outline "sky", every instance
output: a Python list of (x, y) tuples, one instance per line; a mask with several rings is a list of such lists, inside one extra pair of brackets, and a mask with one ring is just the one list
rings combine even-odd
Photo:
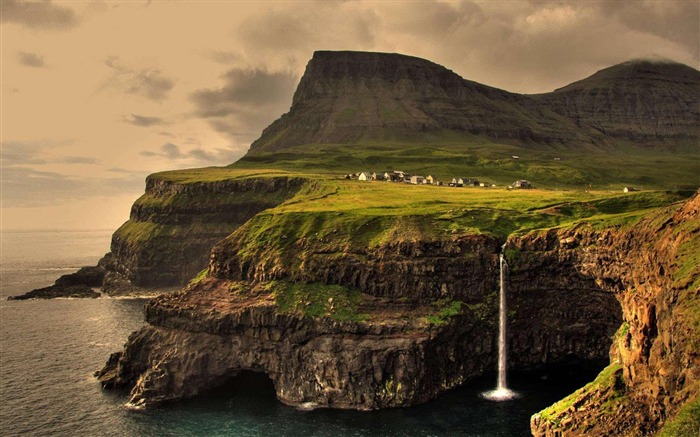
[(195, 1), (25, 1), (2, 0), (0, 32), (0, 182), (0, 230), (58, 229), (115, 229), (128, 218), (131, 203), (143, 193), (145, 176), (156, 171), (229, 164), (240, 158), (267, 125), (289, 109), (296, 86), (314, 50), (355, 50), (403, 53), (431, 60), (468, 79), (518, 93), (548, 92), (617, 63), (640, 58), (668, 59), (700, 68), (700, 7), (698, 1), (649, 0), (563, 1)]

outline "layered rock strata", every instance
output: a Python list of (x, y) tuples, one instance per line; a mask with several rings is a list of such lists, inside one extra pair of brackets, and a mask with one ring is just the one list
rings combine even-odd
[[(111, 246), (112, 256), (102, 290), (110, 294), (128, 293), (142, 287), (181, 286), (207, 266), (209, 252), (212, 246), (260, 211), (277, 205), (293, 195), (304, 183), (305, 179), (286, 177), (269, 177), (189, 182), (172, 181), (160, 174), (147, 177), (145, 194), (134, 203), (129, 220), (113, 234)], [(208, 172), (216, 176), (215, 168)]]

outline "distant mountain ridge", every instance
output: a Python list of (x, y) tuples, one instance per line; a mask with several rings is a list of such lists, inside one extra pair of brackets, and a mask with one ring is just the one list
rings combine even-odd
[(549, 93), (540, 96), (544, 104), (574, 120), (577, 124), (591, 126), (605, 135), (639, 141), (682, 138), (700, 138), (700, 72), (686, 65), (667, 61), (657, 61), (635, 60), (616, 65), (599, 71), (589, 77)]
[(342, 51), (317, 51), (312, 57), (295, 93), (290, 111), (271, 124), (251, 146), (249, 153), (273, 152), (305, 144), (352, 144), (364, 142), (412, 143), (438, 140), (446, 135), (452, 138), (479, 136), (523, 145), (529, 148), (550, 147), (608, 149), (618, 141), (641, 142), (648, 147), (663, 144), (670, 139), (693, 143), (700, 139), (700, 72), (683, 64), (642, 61), (624, 63), (602, 70), (587, 78), (550, 93), (535, 95), (520, 95), (466, 80), (444, 67), (424, 59), (398, 54)]

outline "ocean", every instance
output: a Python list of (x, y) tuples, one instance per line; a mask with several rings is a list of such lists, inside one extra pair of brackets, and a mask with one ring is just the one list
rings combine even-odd
[(106, 362), (110, 353), (121, 349), (129, 334), (144, 324), (142, 311), (145, 299), (75, 299), (7, 301), (7, 297), (52, 284), (58, 276), (75, 271), (81, 266), (94, 264), (108, 250), (111, 230), (78, 232), (56, 231), (32, 232), (2, 232), (0, 243), (0, 436), (295, 436), (529, 436), (529, 416), (593, 379), (601, 367), (587, 363), (571, 364), (557, 368), (509, 375), (509, 386), (520, 394), (520, 398), (504, 402), (490, 402), (478, 396), (495, 385), (495, 373), (470, 381), (467, 386), (452, 391), (427, 404), (406, 408), (367, 412), (327, 410), (300, 411), (276, 401), (272, 384), (265, 375), (243, 373), (222, 387), (204, 395), (144, 411), (135, 411), (124, 408), (128, 393), (103, 392), (92, 374)]

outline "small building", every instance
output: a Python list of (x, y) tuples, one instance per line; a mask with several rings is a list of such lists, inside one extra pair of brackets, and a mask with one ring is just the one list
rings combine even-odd
[(480, 182), (476, 179), (474, 179), (466, 177), (460, 177), (458, 178), (453, 178), (452, 183), (459, 187), (466, 186), (478, 186)]
[(432, 175), (428, 175), (425, 179), (424, 183), (429, 184), (434, 184), (436, 180)]
[(361, 172), (358, 177), (358, 180), (363, 181), (371, 181), (372, 179), (371, 173), (367, 171), (365, 172)]
[(624, 187), (623, 190), (624, 193), (639, 191), (640, 190), (634, 187), (628, 186), (630, 187)]
[(423, 184), (425, 180), (425, 177), (416, 175), (414, 175), (410, 177), (410, 183), (413, 184)]
[(383, 173), (379, 173), (373, 172), (371, 175), (372, 180), (379, 181), (385, 180), (384, 174)]
[(532, 183), (526, 180), (517, 180), (512, 184), (513, 188), (517, 188), (526, 189), (534, 187), (530, 184)]

